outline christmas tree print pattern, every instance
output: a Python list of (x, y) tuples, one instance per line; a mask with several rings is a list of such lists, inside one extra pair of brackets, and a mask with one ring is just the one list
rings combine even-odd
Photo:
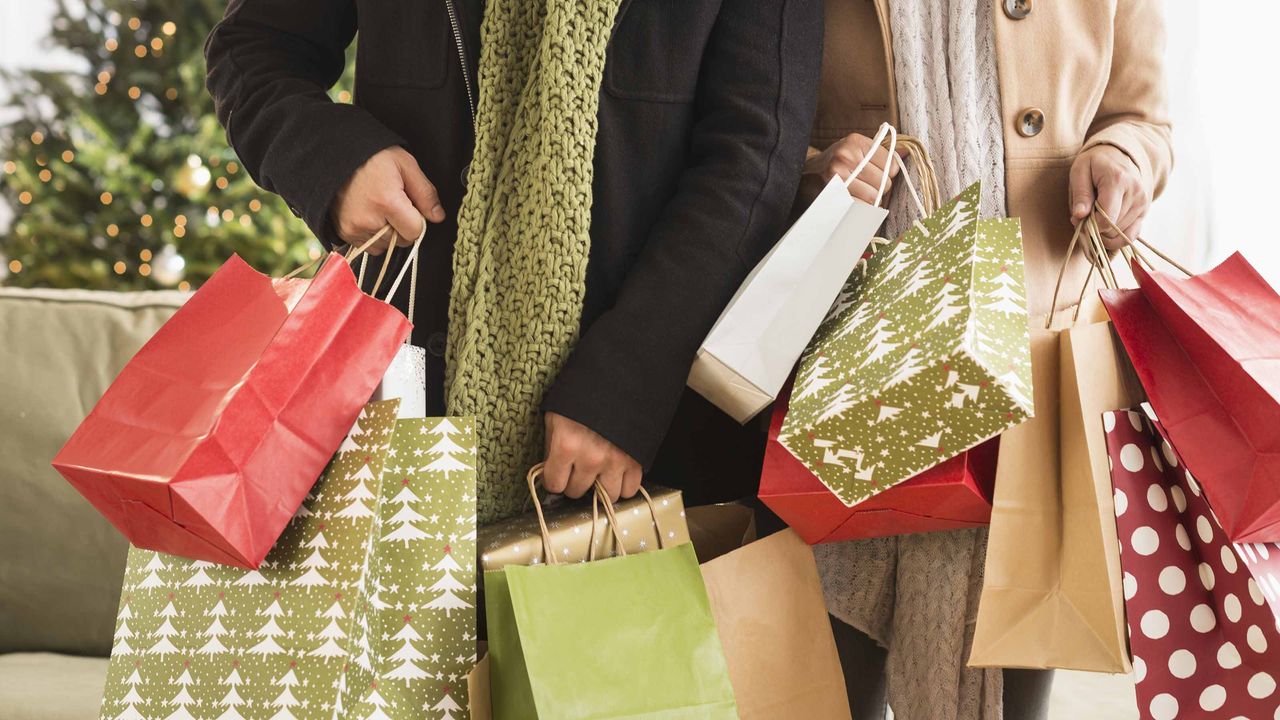
[(357, 639), (358, 661), (349, 667), (341, 705), (349, 710), (348, 716), (365, 720), (461, 720), (467, 717), (467, 675), (476, 661), (476, 596), (475, 573), (476, 541), (476, 490), (474, 425), (468, 418), (399, 419), (382, 478), (380, 540), (376, 547), (361, 627), (368, 630)]
[(855, 272), (801, 360), (779, 440), (849, 507), (996, 435), (1032, 415), (1029, 345), (1020, 226), (1016, 219), (980, 220), (977, 215), (979, 186), (975, 183), (946, 205), (867, 258), (866, 272)]
[[(441, 549), (457, 534), (459, 558), (471, 558), (461, 536), (474, 532), (474, 474), (454, 469), (449, 487), (391, 455), (393, 434), (399, 442), (403, 427), (396, 422), (398, 400), (367, 404), (353, 429), (260, 570), (250, 571), (131, 548), (120, 606), (116, 636), (101, 713), (103, 720), (298, 720), (348, 718), (464, 718), (465, 675), (474, 657), (474, 610), (399, 610), (395, 604), (427, 603), (437, 595), (426, 589), (441, 573), (407, 566), (406, 548), (440, 562), (422, 543)], [(381, 520), (406, 505), (425, 519), (414, 523), (424, 535), (409, 542), (381, 540), (386, 531)], [(470, 424), (451, 419), (461, 464), (473, 463), (474, 441)], [(392, 500), (409, 485), (419, 500)], [(454, 590), (459, 602), (475, 604), (473, 595)], [(393, 629), (379, 607), (398, 617), (399, 626)], [(461, 525), (462, 530), (430, 520), (435, 515)], [(427, 425), (433, 433), (443, 421), (400, 421)], [(396, 473), (384, 474), (384, 464), (394, 465)], [(468, 574), (455, 572), (457, 578), (469, 584)]]

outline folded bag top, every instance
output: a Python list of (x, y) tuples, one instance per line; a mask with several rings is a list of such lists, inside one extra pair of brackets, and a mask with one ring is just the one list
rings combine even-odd
[[(252, 568), (259, 566), (359, 413), (410, 330), (411, 324), (395, 307), (362, 293), (342, 256), (333, 253), (310, 280), (293, 278), (316, 261), (281, 279), (261, 275), (234, 254), (134, 356), (54, 459), (52, 465), (135, 545), (180, 556)], [(390, 230), (386, 228), (349, 255), (351, 260)]]
[(1238, 252), (1207, 272), (1192, 274), (1137, 237), (1140, 245), (1157, 253), (1188, 277), (1182, 280), (1144, 267), (1141, 253), (1130, 254), (1139, 289), (1104, 291), (1103, 300), (1153, 406), (1184, 462), (1202, 484), (1229, 538), (1235, 542), (1267, 542), (1280, 540), (1280, 434), (1275, 432), (1280, 412), (1280, 297)]
[[(592, 501), (603, 506), (620, 554), (611, 558), (566, 564), (557, 558), (540, 505), (536, 508), (548, 562), (532, 566), (511, 566), (485, 573), (494, 716), (509, 718), (737, 718), (736, 706), (725, 659), (696, 557), (690, 543), (637, 554), (626, 554), (612, 504), (598, 484)], [(526, 478), (532, 495), (542, 466), (536, 466)], [(590, 669), (591, 677), (586, 683), (574, 669)]]

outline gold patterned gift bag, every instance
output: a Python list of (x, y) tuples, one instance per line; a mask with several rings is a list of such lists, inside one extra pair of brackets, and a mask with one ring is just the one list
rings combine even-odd
[[(649, 498), (639, 496), (616, 503), (616, 511), (625, 550), (634, 554), (659, 547), (659, 532), (663, 535), (661, 542), (668, 547), (689, 542), (690, 534), (681, 493), (677, 490), (655, 486), (648, 489)], [(566, 562), (586, 561), (592, 552), (591, 543), (596, 557), (612, 557), (615, 553), (615, 540), (604, 515), (592, 512), (589, 504), (584, 502), (558, 501), (544, 511), (553, 548), (560, 553), (559, 560)], [(508, 565), (533, 565), (545, 562), (542, 537), (536, 515), (530, 512), (480, 529), (480, 567), (482, 572), (500, 569)]]
[(252, 571), (131, 548), (101, 718), (115, 720), (204, 718), (277, 720), (346, 717), (393, 719), (467, 717), (466, 675), (474, 663), (475, 442), (472, 421), (458, 418), (397, 419), (398, 399), (369, 403), (259, 571)]

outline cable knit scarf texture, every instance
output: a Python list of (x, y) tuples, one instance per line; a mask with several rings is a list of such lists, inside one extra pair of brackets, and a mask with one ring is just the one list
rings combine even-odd
[(524, 474), (543, 452), (540, 402), (576, 342), (585, 293), (598, 104), (607, 44), (620, 0), (489, 0), (482, 25), (475, 149), (459, 219), (449, 314), (446, 396), (450, 414), (476, 417), (479, 441), (478, 521), (483, 524), (519, 513), (525, 502)]

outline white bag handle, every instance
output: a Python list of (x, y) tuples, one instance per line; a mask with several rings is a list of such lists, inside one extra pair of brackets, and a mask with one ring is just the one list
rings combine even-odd
[[(910, 195), (922, 218), (929, 214), (912, 182), (903, 159), (897, 155), (898, 134), (896, 128), (887, 122), (881, 124), (872, 141), (870, 153), (866, 154), (850, 174), (844, 181), (846, 187), (850, 186), (866, 167), (877, 149), (884, 145), (888, 152), (888, 162), (880, 183), (874, 205), (880, 207), (888, 188), (889, 171), (895, 161), (898, 165)], [(887, 136), (888, 143), (884, 144)]]
[[(882, 123), (872, 141), (870, 150), (861, 160), (854, 169), (844, 181), (847, 189), (867, 166), (874, 155), (876, 149), (880, 147), (887, 135), (889, 139), (887, 147), (890, 158), (888, 165), (892, 165), (892, 159), (896, 151), (897, 139), (897, 130), (888, 123)], [(888, 187), (889, 172), (887, 167), (880, 182), (874, 205), (880, 207)]]

